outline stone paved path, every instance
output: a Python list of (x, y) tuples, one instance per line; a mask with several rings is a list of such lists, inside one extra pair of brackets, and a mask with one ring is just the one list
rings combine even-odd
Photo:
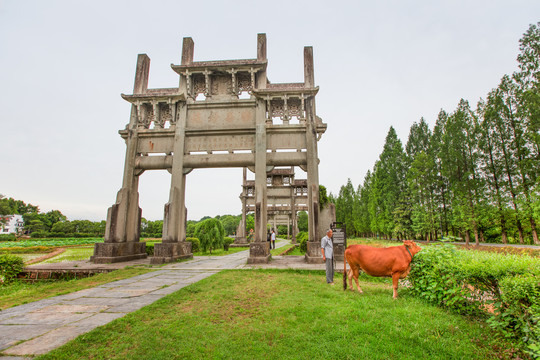
[[(64, 295), (46, 299), (0, 311), (0, 360), (15, 359), (25, 359), (25, 356), (33, 356), (46, 353), (83, 334), (152, 303), (159, 299), (180, 289), (212, 275), (224, 269), (251, 268), (245, 264), (250, 250), (246, 250), (228, 256), (212, 257), (197, 257), (191, 261), (168, 264), (156, 271)], [(276, 247), (287, 245), (287, 241), (276, 241)]]

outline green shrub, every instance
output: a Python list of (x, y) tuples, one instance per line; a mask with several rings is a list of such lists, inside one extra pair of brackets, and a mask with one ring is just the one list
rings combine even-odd
[(48, 232), (48, 237), (51, 238), (61, 238), (72, 237), (73, 234), (68, 234), (60, 232), (50, 232), (49, 234)]
[(0, 284), (6, 284), (12, 281), (23, 269), (23, 265), (24, 263), (21, 257), (9, 254), (0, 255)]
[(307, 251), (308, 232), (302, 231), (296, 235), (296, 239), (299, 244), (299, 248), (302, 253), (306, 253)]
[(35, 231), (30, 234), (31, 238), (45, 238), (50, 234), (46, 231), (38, 230), (40, 231)]
[(217, 249), (223, 246), (223, 240), (225, 233), (224, 227), (221, 222), (217, 219), (213, 218), (209, 218), (200, 222), (196, 225), (195, 232), (195, 236), (200, 240), (200, 246), (204, 252), (210, 251), (210, 255), (213, 249)]
[(223, 240), (223, 247), (225, 251), (227, 251), (229, 250), (229, 246), (234, 242), (234, 239), (230, 237), (225, 237)]
[(193, 237), (189, 237), (185, 240), (191, 242), (192, 246), (192, 253), (199, 252), (200, 250), (200, 242), (198, 238)]
[(494, 314), (488, 321), (489, 325), (493, 328), (499, 331), (507, 338), (516, 338), (522, 341), (526, 348), (526, 352), (530, 354), (533, 358), (540, 358), (540, 279), (539, 275), (527, 274), (504, 278), (500, 282), (501, 301), (494, 302)]
[(515, 340), (531, 355), (536, 358), (540, 357), (540, 259), (525, 255), (505, 254), (457, 250), (451, 245), (427, 246), (413, 258), (409, 279), (412, 293), (436, 304), (468, 314), (473, 313), (478, 314), (489, 306), (492, 311), (482, 314), (488, 317), (488, 324), (506, 337)]
[(148, 256), (153, 256), (154, 254), (154, 247), (155, 243), (146, 243), (146, 252)]
[(0, 241), (16, 241), (17, 239), (15, 234), (0, 234)]

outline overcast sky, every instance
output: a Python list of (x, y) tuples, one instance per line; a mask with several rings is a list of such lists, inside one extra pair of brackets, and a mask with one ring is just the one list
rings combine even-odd
[[(501, 77), (517, 69), (518, 41), (531, 23), (540, 22), (540, 1), (313, 1), (50, 1), (0, 1), (0, 194), (40, 206), (42, 212), (57, 208), (71, 219), (105, 220), (107, 208), (114, 203), (122, 182), (125, 145), (118, 133), (129, 122), (130, 104), (120, 98), (120, 93), (132, 93), (137, 54), (146, 53), (151, 59), (149, 87), (176, 87), (179, 78), (170, 68), (171, 63), (180, 64), (182, 37), (192, 37), (195, 43), (194, 61), (256, 58), (256, 33), (267, 33), (268, 75), (271, 82), (303, 82), (303, 46), (313, 46), (316, 83), (320, 88), (317, 98), (317, 113), (329, 127), (319, 142), (320, 182), (336, 195), (349, 177), (356, 188), (380, 155), (388, 129), (393, 126), (405, 145), (411, 125), (423, 116), (432, 128), (440, 108), (452, 113), (462, 97), (474, 105), (498, 84)], [(187, 177), (187, 196), (188, 218), (240, 213), (241, 169), (194, 169)], [(155, 220), (163, 218), (163, 206), (168, 200), (170, 176), (166, 171), (147, 171), (140, 178), (140, 204), (145, 218)], [(305, 178), (305, 173), (298, 169), (296, 178)]]

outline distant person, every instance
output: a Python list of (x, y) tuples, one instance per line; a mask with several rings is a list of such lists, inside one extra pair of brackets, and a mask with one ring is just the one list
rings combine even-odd
[(251, 228), (248, 236), (248, 242), (251, 242), (253, 238), (253, 228)]
[(272, 229), (271, 238), (272, 248), (275, 249), (275, 245), (276, 235), (274, 229)]
[(333, 259), (334, 254), (333, 253), (333, 246), (332, 237), (333, 233), (331, 229), (329, 229), (326, 234), (321, 240), (321, 251), (323, 259), (326, 265), (326, 280), (329, 285), (335, 285), (333, 280), (334, 276)]
[(269, 243), (269, 247), (271, 250), (271, 232), (269, 229), (267, 232), (267, 242)]

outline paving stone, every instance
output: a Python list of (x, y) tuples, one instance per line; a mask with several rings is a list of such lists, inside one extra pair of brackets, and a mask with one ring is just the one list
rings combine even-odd
[(9, 355), (37, 355), (44, 354), (61, 346), (80, 335), (87, 332), (84, 327), (70, 326), (63, 326), (38, 337), (5, 350), (3, 350), (3, 353)]
[(100, 305), (92, 305), (70, 304), (60, 304), (56, 305), (53, 305), (34, 311), (34, 313), (57, 313), (55, 312), (62, 313), (94, 313), (102, 311), (108, 308), (108, 306)]
[(175, 292), (189, 285), (190, 284), (178, 284), (157, 290), (151, 293), (153, 295), (167, 295)]
[(91, 305), (102, 305), (111, 307), (112, 306), (116, 306), (124, 304), (129, 302), (131, 298), (109, 298), (89, 297), (80, 298), (63, 303), (68, 304)]
[(0, 321), (0, 325), (7, 325), (11, 324), (16, 325), (63, 325), (68, 324), (72, 322), (77, 321), (92, 315), (91, 313), (82, 313), (78, 314), (70, 313), (40, 313), (32, 312), (10, 318), (1, 322)]
[(44, 334), (58, 327), (54, 325), (0, 325), (0, 341), (5, 340), (12, 340), (16, 342), (18, 341), (30, 339)]
[(156, 301), (160, 299), (165, 296), (160, 294), (161, 295), (148, 295), (142, 296), (138, 298), (134, 298), (132, 302), (122, 305), (110, 308), (104, 311), (110, 313), (116, 313), (118, 312), (123, 313), (127, 313), (135, 311)]
[(101, 293), (99, 297), (104, 298), (129, 298), (138, 297), (149, 293), (151, 291), (147, 290), (127, 290), (115, 289), (111, 289), (111, 290)]
[[(19, 340), (12, 339), (0, 337), (0, 351), (3, 351), (1, 350), (6, 349), (16, 344)], [(0, 358), (2, 360), (4, 360), (4, 358), (3, 356), (2, 358), (0, 354)]]
[(85, 328), (87, 332), (95, 328), (106, 324), (118, 318), (120, 318), (126, 315), (126, 313), (117, 312), (115, 313), (110, 313), (102, 312), (104, 313), (99, 313), (92, 316), (70, 324), (69, 326), (76, 326), (81, 328)]

